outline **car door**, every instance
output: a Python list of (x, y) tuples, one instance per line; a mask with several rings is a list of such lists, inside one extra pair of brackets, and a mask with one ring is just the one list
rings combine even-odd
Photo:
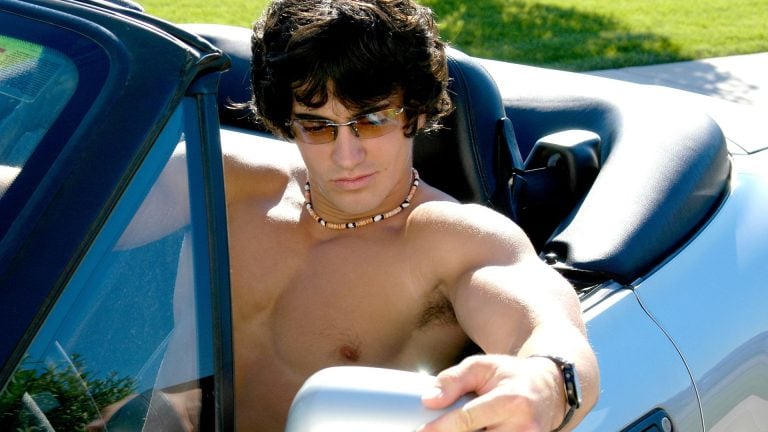
[(590, 342), (597, 356), (600, 369), (600, 393), (598, 403), (575, 431), (613, 431), (634, 432), (679, 430), (684, 431), (702, 431), (701, 413), (693, 381), (684, 361), (672, 340), (649, 312), (633, 286), (627, 286), (612, 281), (596, 289), (582, 301)]
[[(0, 135), (18, 137), (0, 142), (0, 164), (4, 180), (0, 198), (0, 323), (6, 331), (0, 342), (0, 430), (82, 430), (86, 425), (110, 422), (135, 429), (170, 430), (187, 420), (204, 430), (231, 430), (231, 378), (228, 269), (222, 171), (215, 101), (216, 75), (225, 62), (212, 47), (184, 43), (183, 38), (98, 5), (68, 3), (0, 1)], [(187, 417), (170, 408), (169, 400), (189, 394), (189, 405), (203, 406)]]

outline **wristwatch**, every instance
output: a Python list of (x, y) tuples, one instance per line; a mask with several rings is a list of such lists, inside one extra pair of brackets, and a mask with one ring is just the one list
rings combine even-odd
[(564, 384), (564, 389), (567, 405), (567, 409), (563, 422), (552, 432), (557, 432), (563, 429), (572, 418), (576, 410), (580, 407), (582, 400), (581, 391), (577, 373), (574, 363), (557, 356), (545, 355), (533, 355), (532, 358), (546, 358), (554, 362), (561, 371)]

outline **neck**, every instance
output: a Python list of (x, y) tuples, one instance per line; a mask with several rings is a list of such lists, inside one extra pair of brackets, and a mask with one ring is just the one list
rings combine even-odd
[(410, 206), (410, 203), (419, 185), (419, 179), (418, 172), (412, 168), (412, 175), (411, 186), (408, 193), (402, 202), (396, 207), (384, 212), (371, 215), (353, 221), (342, 223), (328, 221), (317, 214), (312, 203), (310, 182), (308, 180), (305, 185), (305, 201), (304, 206), (308, 213), (317, 223), (326, 228), (339, 230), (346, 229), (353, 229), (376, 223), (394, 216), (398, 214), (406, 208)]

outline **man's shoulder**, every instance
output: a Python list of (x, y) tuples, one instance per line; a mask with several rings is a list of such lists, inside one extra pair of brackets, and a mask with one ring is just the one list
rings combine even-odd
[(251, 198), (255, 196), (270, 196), (274, 194), (282, 194), (286, 187), (298, 177), (304, 169), (299, 152), (295, 145), (291, 143), (265, 139), (252, 140), (254, 141), (222, 142), (225, 181), (228, 191), (229, 198), (237, 200)]
[(450, 198), (441, 199), (441, 195), (428, 194), (427, 198), (416, 205), (409, 216), (408, 228), (420, 242), (424, 242), (437, 246), (443, 246), (449, 248), (474, 247), (481, 248), (497, 248), (516, 249), (529, 243), (528, 238), (519, 226), (508, 217), (488, 207), (479, 204), (467, 203), (460, 203)]
[(251, 172), (267, 169), (281, 168), (286, 170), (293, 166), (301, 165), (301, 156), (295, 144), (288, 142), (243, 134), (237, 139), (222, 140), (222, 152), (225, 164), (228, 166), (244, 168)]
[(448, 285), (458, 277), (479, 268), (489, 266), (503, 266), (520, 262), (524, 257), (535, 255), (529, 240), (520, 227), (506, 216), (487, 207), (477, 204), (463, 204), (455, 201), (433, 200), (418, 204), (410, 213), (408, 224), (410, 247), (427, 273), (432, 275), (435, 280), (448, 281)]
[(483, 232), (491, 233), (497, 231), (505, 232), (518, 229), (516, 224), (506, 216), (488, 207), (473, 203), (460, 203), (454, 200), (443, 200), (437, 199), (423, 202), (417, 205), (412, 212), (410, 218), (412, 223), (423, 229), (434, 230), (444, 232), (455, 232), (459, 233), (469, 231), (474, 233)]

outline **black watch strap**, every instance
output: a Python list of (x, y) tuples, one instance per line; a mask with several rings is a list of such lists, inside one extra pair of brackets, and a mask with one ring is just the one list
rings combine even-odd
[(563, 429), (573, 417), (575, 410), (579, 408), (581, 404), (581, 393), (575, 366), (573, 362), (568, 361), (560, 357), (548, 355), (534, 355), (530, 358), (546, 358), (555, 363), (562, 374), (567, 407), (564, 419), (561, 423), (553, 432), (557, 432)]

